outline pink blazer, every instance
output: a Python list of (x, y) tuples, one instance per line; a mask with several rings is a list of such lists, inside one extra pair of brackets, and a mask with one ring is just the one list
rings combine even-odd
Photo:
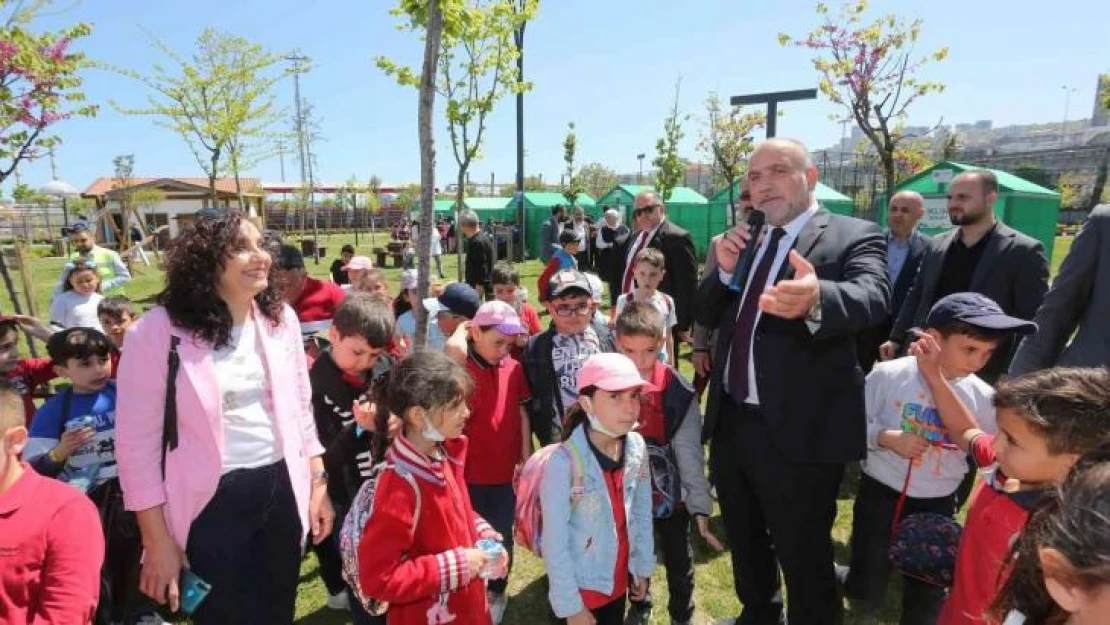
[[(220, 390), (212, 362), (212, 345), (194, 338), (191, 333), (173, 326), (166, 311), (160, 306), (143, 315), (128, 331), (119, 365), (116, 416), (116, 456), (126, 509), (139, 511), (162, 505), (169, 531), (182, 549), (186, 548), (190, 526), (214, 495), (221, 475), (224, 438)], [(274, 419), (278, 444), (284, 455), (296, 499), (303, 531), (308, 532), (308, 509), (311, 485), (309, 458), (325, 452), (318, 440), (311, 407), (311, 392), (297, 318), (291, 308), (285, 307), (282, 324), (274, 327), (256, 311), (269, 387), (268, 410)], [(168, 353), (171, 334), (181, 337), (178, 349), (181, 365), (176, 379), (179, 447), (167, 453), (165, 479), (161, 476), (160, 465)]]

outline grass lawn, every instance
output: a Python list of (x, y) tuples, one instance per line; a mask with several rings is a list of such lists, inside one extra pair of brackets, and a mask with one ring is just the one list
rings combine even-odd
[[(732, 590), (732, 575), (729, 555), (710, 552), (699, 537), (695, 537), (696, 583), (697, 623), (710, 623), (738, 614), (740, 607)], [(519, 549), (509, 586), (510, 598), (504, 624), (534, 624), (547, 622), (546, 595), (542, 562)], [(343, 613), (328, 610), (325, 605), (327, 594), (318, 572), (314, 555), (305, 559), (301, 573), (302, 582), (297, 603), (297, 622), (307, 625), (330, 625), (350, 622)], [(31, 261), (34, 286), (34, 299), (38, 316), (45, 319), (50, 293), (64, 264), (60, 258), (44, 258)], [(838, 502), (839, 513), (833, 532), (838, 561), (846, 561), (856, 472), (850, 470)], [(123, 291), (143, 308), (152, 306), (153, 296), (161, 287), (162, 272), (152, 267), (141, 269)], [(846, 624), (896, 623), (897, 606), (895, 582), (887, 595), (891, 598), (878, 616), (865, 617), (848, 611)], [(669, 622), (665, 609), (667, 598), (665, 575), (661, 566), (656, 571), (652, 585), (656, 608), (653, 623), (664, 624)], [(535, 284), (542, 267), (538, 261), (530, 261), (519, 266), (523, 286), (527, 287), (535, 301)], [(1071, 245), (1071, 237), (1058, 237), (1050, 269), (1053, 277)], [(352, 236), (324, 237), (329, 255), (336, 256), (341, 245), (354, 242)], [(326, 278), (331, 257), (315, 265), (311, 259), (305, 259), (310, 274)], [(684, 375), (692, 377), (688, 346), (681, 350), (680, 368)], [(454, 276), (457, 266), (453, 255), (444, 257), (444, 272), (450, 277)], [(718, 512), (710, 522), (717, 536), (725, 539)], [(0, 295), (0, 311), (13, 310), (5, 289)], [(394, 289), (398, 287), (400, 269), (386, 269)], [(358, 252), (368, 255), (371, 247), (367, 236), (362, 236)], [(385, 236), (379, 235), (378, 240), (384, 242)], [(12, 277), (18, 282), (18, 273)]]

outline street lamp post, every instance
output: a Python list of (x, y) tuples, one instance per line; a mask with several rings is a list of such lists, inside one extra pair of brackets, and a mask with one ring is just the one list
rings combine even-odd
[(637, 179), (637, 184), (642, 184), (643, 165), (643, 161), (646, 155), (645, 153), (641, 153), (636, 156), (639, 161), (639, 171)]
[(1064, 85), (1061, 87), (1065, 94), (1065, 101), (1064, 114), (1061, 132), (1061, 146), (1066, 148), (1067, 136), (1067, 129), (1071, 94), (1076, 92), (1077, 88)]

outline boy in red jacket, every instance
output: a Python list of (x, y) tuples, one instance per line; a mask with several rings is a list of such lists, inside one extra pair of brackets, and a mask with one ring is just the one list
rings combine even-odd
[(19, 460), (28, 437), (19, 393), (6, 381), (0, 381), (0, 555), (0, 616), (6, 625), (26, 625), (44, 623), (87, 623), (91, 621), (98, 601), (101, 569), (105, 547), (98, 514), (91, 501), (80, 491), (60, 482), (40, 476)]

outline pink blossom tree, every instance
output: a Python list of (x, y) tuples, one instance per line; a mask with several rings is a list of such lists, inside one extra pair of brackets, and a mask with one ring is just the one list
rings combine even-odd
[(779, 34), (780, 45), (801, 47), (814, 51), (813, 65), (820, 75), (819, 90), (830, 100), (846, 109), (875, 149), (883, 169), (887, 190), (894, 188), (898, 169), (897, 157), (900, 143), (906, 138), (899, 129), (910, 106), (921, 97), (944, 90), (943, 83), (918, 79), (918, 73), (931, 61), (944, 61), (949, 50), (946, 46), (928, 55), (915, 56), (914, 48), (919, 38), (923, 22), (919, 19), (909, 21), (894, 15), (884, 15), (864, 24), (867, 0), (852, 0), (844, 5), (838, 17), (832, 17), (826, 4), (818, 4), (816, 10), (825, 23), (797, 40), (786, 34)]
[(71, 43), (90, 34), (92, 26), (80, 24), (55, 32), (36, 33), (31, 30), (32, 23), (40, 11), (51, 3), (47, 0), (23, 1), (0, 0), (0, 183), (13, 174), (21, 162), (39, 157), (60, 142), (61, 138), (48, 132), (53, 125), (72, 116), (94, 116), (97, 110), (95, 105), (85, 104), (85, 97), (81, 89), (82, 79), (78, 72), (87, 65), (84, 53), (71, 51)]

